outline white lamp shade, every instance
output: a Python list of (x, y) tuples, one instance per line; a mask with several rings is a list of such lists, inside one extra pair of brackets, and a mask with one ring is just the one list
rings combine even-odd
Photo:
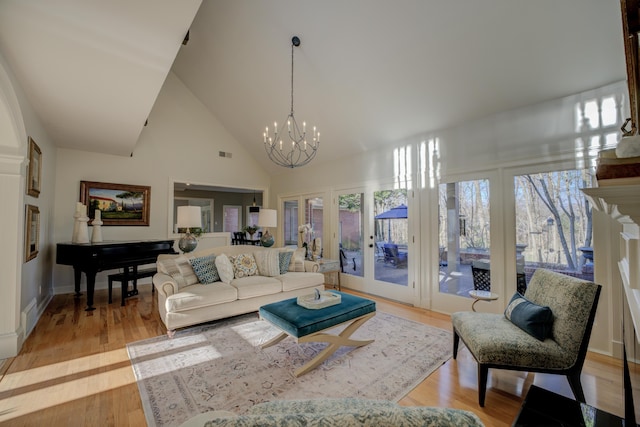
[(258, 220), (258, 226), (263, 227), (277, 227), (277, 211), (273, 209), (261, 209), (259, 213)]
[(177, 228), (202, 228), (201, 215), (201, 208), (198, 206), (179, 206), (177, 209)]

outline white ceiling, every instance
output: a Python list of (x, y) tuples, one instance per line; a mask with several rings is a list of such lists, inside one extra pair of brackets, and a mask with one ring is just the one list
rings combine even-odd
[(130, 155), (187, 31), (202, 0), (119, 0), (97, 1), (69, 0), (0, 0), (0, 50), (19, 80), (31, 104), (43, 122), (47, 132), (59, 146), (76, 149), (126, 156)]
[(290, 109), (290, 62), (291, 36), (298, 35), (303, 43), (295, 52), (295, 118), (319, 127), (323, 138), (316, 162), (328, 161), (496, 113), (598, 87), (626, 78), (619, 2), (612, 0), (472, 0), (454, 1), (432, 0), (204, 0), (190, 28), (190, 42), (180, 49), (180, 43), (200, 0), (124, 0), (103, 2), (80, 0), (0, 0), (0, 47), (57, 145), (127, 156), (132, 150), (175, 54), (174, 72), (223, 124), (227, 130), (273, 173), (282, 169), (268, 162), (261, 141), (265, 126), (284, 121)]

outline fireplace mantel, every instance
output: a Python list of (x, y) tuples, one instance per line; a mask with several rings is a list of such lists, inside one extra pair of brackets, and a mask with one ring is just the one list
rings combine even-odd
[(628, 185), (608, 186), (593, 188), (586, 188), (582, 190), (590, 201), (595, 209), (607, 213), (615, 219), (624, 224), (633, 224), (640, 225), (640, 184), (635, 185)]

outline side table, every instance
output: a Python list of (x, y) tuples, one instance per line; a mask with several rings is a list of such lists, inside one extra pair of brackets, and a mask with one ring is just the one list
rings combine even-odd
[(325, 282), (327, 282), (327, 275), (332, 274), (335, 278), (335, 282), (332, 281), (334, 289), (341, 290), (340, 277), (340, 264), (339, 260), (336, 260), (323, 258), (318, 260), (319, 268), (318, 272), (325, 274)]
[(471, 307), (475, 313), (475, 304), (479, 301), (491, 301), (496, 300), (500, 297), (498, 294), (488, 291), (474, 290), (470, 290), (469, 294), (474, 300)]
[(549, 426), (578, 427), (588, 426), (597, 427), (624, 427), (624, 422), (621, 418), (591, 406), (557, 394), (531, 384), (519, 413), (511, 426), (513, 427)]

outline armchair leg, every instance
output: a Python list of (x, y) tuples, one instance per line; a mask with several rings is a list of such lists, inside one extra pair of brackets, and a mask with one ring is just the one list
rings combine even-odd
[(488, 376), (488, 367), (479, 363), (478, 364), (478, 384), (479, 406), (484, 407), (486, 392), (486, 387)]
[(453, 344), (453, 359), (456, 359), (459, 345), (459, 341), (460, 339), (457, 333), (454, 329)]
[(581, 385), (580, 376), (580, 372), (567, 374), (567, 378), (570, 386), (575, 398), (582, 403), (586, 403), (586, 399)]

